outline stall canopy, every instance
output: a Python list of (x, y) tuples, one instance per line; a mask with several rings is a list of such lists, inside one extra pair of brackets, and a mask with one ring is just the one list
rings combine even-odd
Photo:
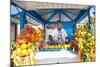
[[(65, 21), (63, 22), (67, 21), (70, 22), (68, 21), (77, 22), (79, 18), (78, 19), (78, 15), (80, 17), (88, 11), (88, 9), (92, 6), (84, 5), (76, 5), (68, 4), (54, 3), (41, 2), (37, 2), (25, 1), (13, 1), (12, 3), (13, 5), (21, 8), (28, 12), (29, 14), (34, 15), (35, 15), (35, 13), (39, 15), (40, 16), (41, 16), (42, 20), (41, 18), (41, 21), (45, 20), (45, 24), (47, 22), (54, 22), (58, 20), (59, 18), (62, 22)], [(38, 17), (36, 18), (39, 18), (40, 21), (40, 17)], [(79, 15), (82, 14), (81, 16)]]
[[(92, 6), (91, 4), (91, 6), (87, 5), (77, 5), (71, 4), (55, 3), (41, 2), (21, 1), (12, 1), (11, 3), (12, 7), (11, 5), (11, 10), (14, 10), (12, 11), (11, 12), (11, 16), (13, 17), (18, 16), (18, 13), (21, 17), (20, 16), (21, 21), (20, 19), (20, 23), (22, 26), (21, 30), (23, 28), (23, 24), (27, 21), (25, 19), (26, 17), (24, 16), (28, 16), (30, 17), (39, 23), (48, 24), (55, 24), (57, 20), (61, 20), (63, 26), (70, 37), (69, 36), (69, 40), (72, 38), (73, 34), (73, 32), (75, 32), (76, 23), (78, 23), (85, 17), (89, 14), (89, 11)], [(35, 22), (31, 22), (31, 19), (27, 19), (29, 18), (26, 19), (32, 23), (33, 23)], [(13, 13), (14, 12), (16, 13)]]

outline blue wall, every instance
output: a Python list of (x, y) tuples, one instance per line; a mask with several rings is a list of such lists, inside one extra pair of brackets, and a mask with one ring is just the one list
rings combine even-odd
[(72, 22), (65, 22), (67, 23), (62, 23), (64, 29), (65, 29), (68, 36), (68, 41), (70, 41), (72, 39), (73, 35), (72, 35), (74, 32), (74, 27)]

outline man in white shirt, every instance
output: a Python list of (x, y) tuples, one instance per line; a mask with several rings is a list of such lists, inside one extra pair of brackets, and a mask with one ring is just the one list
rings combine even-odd
[(64, 44), (65, 42), (66, 37), (68, 36), (65, 30), (62, 25), (60, 20), (57, 20), (57, 24), (58, 32), (58, 41), (60, 44)]
[[(46, 27), (46, 40), (45, 38), (46, 42), (54, 44), (62, 44), (66, 43), (67, 39), (66, 41), (67, 34), (64, 28), (62, 27), (61, 23), (62, 22), (58, 20), (56, 24), (55, 23), (55, 28), (53, 30), (52, 28), (48, 29)], [(52, 39), (53, 38), (52, 42), (50, 39)]]

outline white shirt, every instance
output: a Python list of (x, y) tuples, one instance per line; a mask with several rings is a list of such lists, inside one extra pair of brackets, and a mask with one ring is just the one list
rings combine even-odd
[(64, 28), (61, 28), (61, 30), (59, 32), (57, 28), (53, 29), (47, 29), (46, 27), (46, 38), (45, 39), (47, 43), (48, 39), (48, 36), (51, 35), (52, 35), (52, 37), (56, 40), (58, 40), (58, 38), (62, 39), (60, 42), (64, 43), (65, 41), (65, 37), (67, 37), (68, 36)]
[(60, 30), (58, 35), (61, 40), (61, 43), (64, 43), (65, 41), (65, 37), (67, 37), (68, 36), (64, 28), (60, 28), (62, 29)]

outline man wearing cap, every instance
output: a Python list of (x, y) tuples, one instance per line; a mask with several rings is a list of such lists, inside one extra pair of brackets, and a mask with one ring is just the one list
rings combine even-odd
[(57, 20), (57, 24), (58, 34), (58, 41), (60, 44), (64, 44), (65, 42), (65, 40), (67, 36), (67, 34), (65, 30), (62, 25), (60, 20)]

